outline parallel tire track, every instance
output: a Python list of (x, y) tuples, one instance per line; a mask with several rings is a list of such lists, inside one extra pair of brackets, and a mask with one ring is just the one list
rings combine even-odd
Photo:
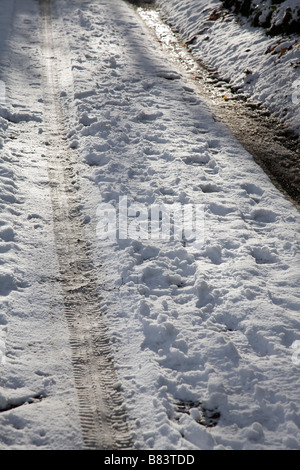
[(64, 117), (60, 103), (59, 76), (56, 53), (53, 38), (51, 0), (39, 0), (41, 14), (43, 59), (44, 103), (45, 140), (47, 144), (45, 150), (48, 162), (48, 172), (50, 182), (55, 235), (60, 273), (60, 279), (65, 312), (68, 324), (75, 383), (78, 395), (79, 412), (84, 443), (87, 449), (131, 449), (131, 441), (122, 398), (110, 351), (109, 337), (101, 310), (97, 284), (92, 266), (87, 253), (87, 247), (81, 222), (82, 218), (80, 213), (73, 182), (72, 156), (65, 140)]

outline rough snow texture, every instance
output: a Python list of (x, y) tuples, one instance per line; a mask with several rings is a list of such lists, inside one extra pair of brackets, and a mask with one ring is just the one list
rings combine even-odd
[[(104, 310), (119, 381), (117, 387), (122, 389), (135, 448), (175, 450), (206, 449), (300, 449), (299, 362), (295, 342), (300, 340), (299, 255), (299, 213), (274, 187), (263, 172), (223, 125), (217, 123), (192, 87), (153, 45), (147, 31), (127, 4), (119, 0), (57, 0), (56, 40), (61, 40), (61, 95), (69, 144), (78, 159), (74, 172), (82, 208), (82, 218), (90, 244), (90, 255), (96, 270), (102, 302), (99, 312)], [(4, 449), (37, 449), (82, 448), (70, 359), (70, 350), (58, 283), (48, 175), (43, 155), (44, 141), (39, 69), (40, 46), (37, 38), (29, 33), (39, 23), (36, 1), (18, 0), (16, 6), (19, 30), (23, 38), (18, 40), (11, 60), (18, 82), (12, 80), (11, 66), (4, 75), (9, 93), (1, 120), (0, 195), (1, 202), (0, 245), (1, 280), (0, 287), (0, 349), (2, 356), (0, 390), (0, 447)], [(129, 204), (203, 204), (205, 209), (205, 237), (203, 246), (173, 240), (100, 240), (95, 233), (100, 220), (96, 210), (101, 203), (117, 204), (120, 196), (127, 196)], [(188, 37), (196, 25), (184, 16), (178, 16)], [(25, 46), (27, 73), (16, 73)], [(230, 23), (233, 38), (241, 26)], [(237, 41), (231, 50), (234, 61), (238, 50)], [(185, 1), (179, 0), (186, 11), (190, 11)], [(16, 115), (15, 124), (6, 119)], [(8, 12), (11, 1), (3, 2)]]
[(43, 112), (41, 78), (41, 52), (39, 34), (32, 34), (32, 28), (36, 31), (39, 26), (39, 10), (37, 2), (20, 0), (0, 2), (1, 13), (0, 24), (1, 47), (0, 52), (0, 78), (6, 85), (6, 100), (0, 107), (0, 303), (0, 450), (66, 449), (83, 447), (78, 414), (77, 396), (74, 384), (68, 333), (58, 280), (59, 275), (52, 221), (51, 201), (43, 132)]
[[(190, 46), (196, 56), (205, 64), (215, 69), (223, 79), (229, 82), (234, 91), (244, 94), (254, 100), (264, 104), (270, 111), (298, 133), (300, 129), (300, 48), (299, 35), (267, 37), (265, 29), (251, 26), (251, 20), (224, 10), (222, 2), (218, 0), (156, 0), (170, 23), (183, 35), (185, 41), (192, 42)], [(293, 7), (296, 3), (290, 0), (277, 8), (281, 11), (289, 4)], [(268, 6), (268, 2), (261, 6), (262, 12), (266, 13)]]

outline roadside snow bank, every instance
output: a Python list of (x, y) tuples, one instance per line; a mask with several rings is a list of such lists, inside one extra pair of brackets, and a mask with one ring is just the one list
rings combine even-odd
[[(208, 66), (213, 68), (219, 73), (220, 77), (228, 82), (234, 91), (262, 103), (276, 116), (299, 134), (300, 127), (300, 44), (298, 35), (288, 36), (267, 36), (264, 29), (251, 26), (251, 19), (231, 13), (223, 7), (222, 1), (216, 0), (157, 0), (158, 5), (167, 19), (180, 33), (197, 58)], [(285, 2), (282, 6), (286, 7), (288, 3), (293, 6), (295, 2)], [(261, 8), (261, 15), (265, 13), (260, 2)]]
[(225, 7), (230, 8), (237, 14), (241, 14), (249, 19), (252, 26), (260, 26), (264, 28), (269, 35), (300, 33), (300, 6), (298, 0), (227, 0), (221, 0)]

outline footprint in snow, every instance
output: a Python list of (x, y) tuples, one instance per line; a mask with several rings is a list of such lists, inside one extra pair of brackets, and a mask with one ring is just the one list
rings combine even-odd
[(173, 71), (172, 71), (160, 70), (162, 71), (158, 71), (157, 74), (158, 77), (163, 78), (169, 80), (177, 80), (181, 78), (181, 77), (177, 72)]
[(250, 183), (246, 183), (241, 185), (241, 188), (245, 190), (248, 195), (254, 202), (259, 203), (264, 192), (261, 188), (254, 184)]
[(203, 193), (209, 193), (220, 192), (221, 190), (222, 189), (215, 184), (209, 183), (206, 184), (200, 184), (200, 187)]
[(271, 253), (268, 247), (256, 247), (251, 251), (251, 255), (255, 260), (257, 264), (272, 264), (277, 262), (278, 258), (275, 253)]
[(215, 203), (211, 203), (209, 207), (210, 211), (215, 215), (220, 216), (225, 216), (230, 213), (235, 211), (235, 208), (231, 207), (227, 207), (227, 206)]
[(253, 211), (252, 212), (250, 216), (255, 222), (262, 223), (271, 223), (275, 222), (278, 216), (276, 213), (270, 210), (261, 208), (263, 209), (257, 209)]
[(218, 265), (222, 263), (222, 251), (221, 247), (217, 246), (208, 246), (203, 253), (203, 256), (208, 257), (212, 263), (213, 264)]
[(214, 297), (210, 293), (212, 289), (211, 289), (205, 281), (202, 281), (196, 288), (198, 300), (196, 304), (197, 308), (202, 308), (210, 304), (210, 305), (214, 306), (215, 302), (215, 301)]
[(0, 277), (0, 296), (8, 296), (12, 290), (16, 290), (16, 286), (15, 279), (10, 274), (6, 273), (7, 274), (1, 274)]
[(154, 121), (159, 118), (163, 116), (163, 113), (161, 112), (156, 112), (152, 113), (150, 112), (140, 111), (136, 117), (136, 119), (135, 120), (139, 122), (149, 122)]
[(14, 241), (14, 232), (12, 228), (10, 227), (5, 227), (1, 229), (0, 230), (0, 240), (1, 240), (5, 242), (9, 242)]
[(264, 337), (262, 333), (258, 332), (255, 327), (251, 327), (247, 330), (246, 330), (245, 334), (249, 343), (249, 344), (253, 350), (259, 357), (263, 357), (268, 355), (272, 355), (274, 350), (273, 345)]
[(207, 152), (203, 152), (205, 153), (201, 153), (191, 154), (182, 158), (182, 159), (186, 164), (191, 165), (204, 165), (210, 162), (210, 158)]

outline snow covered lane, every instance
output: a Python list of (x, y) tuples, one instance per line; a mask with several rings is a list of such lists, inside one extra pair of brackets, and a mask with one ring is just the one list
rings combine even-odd
[[(70, 49), (70, 59), (74, 82), (74, 99), (67, 89), (64, 98), (69, 118), (69, 142), (79, 159), (81, 195), (91, 255), (98, 270), (100, 291), (112, 342), (114, 358), (124, 394), (136, 448), (177, 449), (200, 449), (299, 448), (299, 368), (295, 341), (299, 340), (299, 215), (295, 208), (276, 190), (259, 167), (223, 126), (215, 122), (191, 83), (187, 82), (159, 51), (132, 7), (121, 1), (82, 2), (71, 0), (56, 3), (65, 27)], [(202, 246), (170, 239), (164, 240), (133, 236), (140, 221), (134, 210), (128, 223), (131, 236), (123, 240), (98, 239), (96, 231), (101, 238), (101, 211), (96, 210), (103, 203), (118, 207), (119, 197), (127, 197), (128, 208), (134, 204), (149, 208), (155, 204), (205, 204), (205, 240)]]
[(68, 332), (62, 299), (53, 226), (53, 217), (47, 165), (45, 153), (41, 67), (41, 52), (38, 34), (31, 34), (38, 29), (40, 13), (37, 3), (29, 0), (0, 0), (1, 21), (1, 38), (7, 37), (2, 43), (1, 53), (0, 78), (5, 84), (6, 96), (0, 107), (0, 267), (0, 450), (82, 448), (82, 439), (78, 413), (78, 403), (74, 383)]
[[(76, 205), (82, 216), (80, 231), (88, 241), (86, 253), (95, 268), (103, 313), (118, 378), (114, 388), (123, 391), (134, 449), (300, 449), (299, 380), (300, 303), (299, 292), (299, 213), (274, 187), (263, 172), (223, 125), (215, 122), (192, 82), (187, 81), (158, 49), (150, 34), (131, 6), (121, 0), (57, 0), (52, 2), (57, 76), (67, 136), (65, 142), (70, 148)], [(43, 446), (47, 448), (82, 447), (82, 442), (67, 325), (58, 302), (48, 308), (63, 293), (55, 278), (59, 270), (53, 233), (49, 181), (42, 155), (45, 151), (38, 53), (31, 55), (31, 74), (36, 71), (35, 86), (19, 87), (20, 94), (12, 103), (23, 105), (22, 113), (32, 118), (12, 125), (7, 119), (7, 106), (2, 110), (1, 132), (7, 146), (0, 165), (10, 175), (0, 173), (0, 182), (14, 181), (9, 193), (24, 201), (16, 206), (3, 202), (2, 227), (12, 229), (15, 239), (2, 241), (11, 251), (1, 253), (1, 262), (13, 281), (14, 288), (0, 293), (4, 315), (0, 317), (2, 341), (7, 343), (1, 367), (0, 407), (5, 411), (0, 414), (1, 444), (3, 448)], [(144, 208), (151, 209), (156, 204), (172, 207), (204, 206), (204, 243), (172, 238), (156, 239), (153, 233), (138, 238)], [(127, 198), (130, 215), (126, 220), (129, 235), (112, 239), (104, 238), (101, 207), (118, 208), (119, 198)], [(20, 21), (38, 18), (36, 2), (15, 0)], [(25, 396), (29, 387), (32, 404), (8, 410), (15, 397)], [(25, 47), (38, 47), (35, 38), (26, 36)], [(58, 355), (57, 341), (63, 342), (62, 354)], [(10, 138), (9, 125), (19, 140)], [(27, 159), (17, 157), (28, 149)], [(33, 250), (34, 235), (41, 232)], [(26, 229), (33, 220), (37, 229)], [(38, 289), (40, 279), (44, 280), (42, 288)], [(98, 327), (94, 311), (95, 331)]]

